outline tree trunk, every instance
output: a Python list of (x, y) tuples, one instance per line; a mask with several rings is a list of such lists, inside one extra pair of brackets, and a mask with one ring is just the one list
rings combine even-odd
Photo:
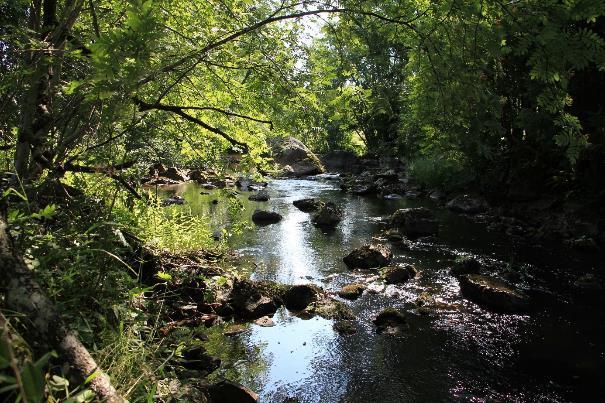
[(114, 403), (126, 401), (117, 392), (112, 385), (108, 376), (99, 368), (90, 354), (73, 332), (69, 330), (52, 303), (44, 293), (20, 255), (16, 253), (4, 217), (0, 217), (0, 283), (5, 294), (6, 308), (19, 314), (26, 318), (23, 322), (26, 327), (25, 338), (31, 346), (37, 349), (54, 349), (70, 366), (82, 382), (95, 372), (96, 374), (88, 385), (96, 394), (99, 399), (106, 402)]

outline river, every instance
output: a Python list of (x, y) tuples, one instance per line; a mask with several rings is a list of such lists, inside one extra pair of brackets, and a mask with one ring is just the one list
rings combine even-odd
[[(336, 290), (346, 284), (365, 280), (369, 275), (348, 270), (341, 260), (350, 250), (369, 242), (380, 233), (385, 219), (398, 208), (424, 206), (434, 210), (440, 222), (439, 237), (417, 242), (407, 249), (393, 248), (395, 262), (412, 263), (420, 272), (419, 277), (402, 285), (372, 285), (378, 292), (366, 292), (356, 301), (346, 301), (355, 314), (357, 333), (341, 336), (332, 329), (332, 321), (320, 318), (298, 318), (282, 307), (274, 317), (275, 327), (262, 327), (251, 323), (247, 332), (235, 337), (211, 336), (209, 350), (221, 356), (223, 364), (214, 377), (226, 377), (240, 382), (259, 393), (262, 402), (298, 401), (302, 402), (533, 401), (596, 401), (605, 399), (603, 384), (605, 364), (605, 312), (599, 308), (603, 301), (578, 290), (573, 284), (580, 274), (601, 270), (604, 261), (595, 255), (574, 253), (555, 245), (528, 244), (502, 234), (487, 231), (484, 224), (474, 222), (423, 199), (390, 200), (350, 195), (340, 192), (337, 181), (315, 180), (274, 180), (268, 186), (269, 202), (247, 201), (248, 192), (241, 192), (240, 216), (249, 217), (255, 208), (274, 210), (283, 215), (283, 220), (276, 224), (248, 229), (230, 239), (230, 246), (255, 263), (250, 278), (272, 280), (288, 284), (315, 283), (328, 290)], [(448, 273), (453, 261), (458, 255), (473, 255), (497, 268), (531, 296), (532, 309), (525, 315), (495, 314), (461, 298), (457, 280)], [(333, 231), (325, 231), (312, 226), (309, 215), (292, 206), (292, 200), (316, 196), (343, 206), (345, 218)], [(201, 195), (197, 185), (187, 184), (172, 189), (187, 200), (186, 208), (209, 216), (217, 229), (229, 222), (224, 201), (212, 205), (215, 194)], [(404, 337), (379, 336), (371, 320), (385, 307), (397, 307), (406, 310), (410, 328)], [(436, 298), (440, 308), (428, 313), (418, 311), (415, 301), (424, 292)]]

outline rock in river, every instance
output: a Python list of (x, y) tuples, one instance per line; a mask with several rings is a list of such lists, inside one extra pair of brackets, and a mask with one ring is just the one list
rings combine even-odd
[(334, 227), (341, 221), (343, 217), (343, 213), (342, 209), (331, 202), (321, 204), (317, 212), (313, 215), (312, 220), (313, 224), (318, 227)]
[(413, 208), (399, 209), (391, 216), (390, 221), (391, 226), (399, 229), (405, 236), (416, 237), (434, 235), (438, 234), (438, 223), (433, 214), (429, 209), (421, 207), (419, 208)]
[(337, 295), (345, 299), (354, 300), (361, 296), (366, 287), (365, 285), (357, 283), (353, 284), (350, 284), (343, 287), (337, 292)]
[(459, 277), (459, 282), (462, 295), (466, 298), (493, 311), (510, 313), (524, 311), (528, 306), (528, 297), (508, 284), (498, 279), (482, 275), (474, 274), (464, 275)]
[(257, 298), (252, 298), (246, 303), (244, 311), (245, 316), (252, 318), (257, 318), (268, 315), (273, 315), (277, 309), (277, 305), (273, 299), (267, 296), (260, 296)]
[(323, 173), (324, 169), (321, 163), (315, 154), (308, 149), (302, 142), (292, 137), (287, 137), (274, 149), (274, 159), (278, 164), (291, 169), (287, 170), (288, 175), (298, 177), (308, 175), (313, 175)]
[(182, 205), (185, 204), (185, 199), (180, 196), (176, 196), (168, 198), (162, 200), (162, 206), (178, 205)]
[(271, 317), (267, 316), (264, 316), (254, 321), (254, 323), (262, 327), (271, 327), (275, 326), (275, 323)]
[(322, 292), (321, 288), (311, 284), (305, 284), (301, 285), (295, 285), (290, 287), (283, 295), (283, 300), (286, 307), (290, 310), (299, 311), (304, 309), (313, 302), (318, 301)]
[(451, 269), (451, 274), (455, 276), (470, 274), (479, 274), (482, 270), (482, 266), (480, 262), (475, 258), (471, 256), (460, 256), (455, 259), (454, 265)]
[(252, 219), (254, 223), (263, 225), (276, 223), (281, 221), (282, 217), (279, 213), (270, 211), (258, 210), (258, 209), (253, 212)]
[(303, 212), (312, 212), (316, 211), (321, 207), (322, 203), (320, 200), (312, 198), (305, 198), (307, 199), (294, 200), (293, 205)]
[(257, 193), (255, 193), (249, 196), (248, 199), (248, 200), (252, 201), (265, 202), (269, 200), (270, 198), (269, 194), (265, 191), (260, 191)]
[(386, 308), (375, 318), (373, 322), (377, 327), (377, 333), (381, 334), (396, 335), (402, 335), (405, 331), (409, 329), (409, 325), (407, 323), (405, 314), (394, 308)]
[(487, 208), (487, 202), (483, 199), (479, 197), (475, 197), (467, 194), (462, 194), (464, 195), (459, 195), (447, 203), (447, 207), (451, 210), (457, 212), (468, 214), (476, 214), (485, 211)]
[(384, 268), (382, 274), (384, 279), (387, 284), (397, 284), (404, 283), (411, 279), (416, 277), (417, 271), (415, 267), (409, 264), (404, 264), (400, 266), (391, 266)]
[(351, 269), (364, 269), (379, 268), (388, 265), (392, 258), (392, 252), (388, 246), (380, 244), (368, 244), (353, 250), (353, 251), (343, 258), (344, 263)]

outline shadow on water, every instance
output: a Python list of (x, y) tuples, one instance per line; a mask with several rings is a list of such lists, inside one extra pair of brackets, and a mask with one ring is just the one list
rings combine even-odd
[[(269, 185), (270, 202), (247, 201), (248, 192), (241, 192), (238, 215), (248, 221), (255, 207), (280, 212), (284, 220), (273, 225), (252, 228), (230, 239), (231, 246), (258, 263), (253, 279), (266, 279), (291, 284), (312, 282), (332, 291), (364, 277), (345, 268), (341, 258), (350, 250), (370, 241), (382, 228), (381, 221), (398, 208), (424, 206), (434, 209), (440, 222), (440, 233), (438, 239), (417, 243), (407, 250), (394, 249), (394, 261), (412, 263), (422, 272), (419, 277), (401, 286), (378, 286), (379, 293), (364, 293), (357, 301), (347, 302), (355, 314), (357, 333), (342, 337), (332, 330), (332, 321), (320, 318), (303, 319), (293, 316), (283, 308), (274, 317), (277, 326), (268, 328), (252, 325), (248, 333), (220, 342), (240, 356), (219, 374), (242, 382), (258, 391), (262, 401), (281, 402), (290, 397), (302, 402), (507, 401), (554, 401), (603, 400), (605, 394), (601, 386), (605, 367), (605, 313), (599, 307), (602, 299), (586, 298), (571, 286), (580, 273), (602, 269), (603, 261), (597, 256), (573, 254), (558, 247), (521, 243), (501, 234), (485, 231), (485, 226), (444, 210), (425, 200), (386, 200), (347, 195), (340, 192), (336, 182), (313, 180), (276, 180)], [(503, 267), (517, 284), (531, 294), (533, 307), (528, 315), (510, 315), (490, 313), (460, 297), (458, 283), (448, 272), (454, 258), (461, 254), (469, 254)], [(311, 225), (309, 215), (292, 206), (292, 201), (308, 197), (318, 197), (336, 202), (344, 208), (345, 218), (334, 231), (324, 231)], [(198, 186), (187, 184), (170, 190), (186, 198), (192, 211), (209, 216), (215, 228), (223, 228), (232, 220), (224, 203), (211, 204), (217, 197), (215, 193), (201, 195)], [(404, 337), (398, 338), (377, 335), (371, 319), (386, 306), (401, 307), (407, 311), (411, 329)], [(414, 303), (421, 293), (430, 293), (439, 304), (439, 309), (421, 314)]]

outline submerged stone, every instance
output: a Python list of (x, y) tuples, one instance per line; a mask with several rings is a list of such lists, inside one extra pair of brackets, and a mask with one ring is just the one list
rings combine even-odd
[(242, 325), (232, 325), (228, 327), (227, 327), (223, 333), (223, 335), (228, 336), (235, 336), (246, 332), (248, 329), (246, 326)]
[(377, 327), (377, 333), (397, 336), (402, 334), (409, 329), (405, 314), (394, 308), (386, 308), (372, 321)]
[(248, 197), (248, 200), (253, 201), (261, 202), (265, 202), (269, 200), (270, 198), (268, 192), (264, 191), (260, 191), (258, 192), (253, 194)]
[(182, 354), (183, 358), (177, 362), (185, 368), (198, 371), (201, 371), (208, 374), (216, 370), (221, 365), (221, 360), (208, 354), (203, 346), (196, 346), (183, 349)]

